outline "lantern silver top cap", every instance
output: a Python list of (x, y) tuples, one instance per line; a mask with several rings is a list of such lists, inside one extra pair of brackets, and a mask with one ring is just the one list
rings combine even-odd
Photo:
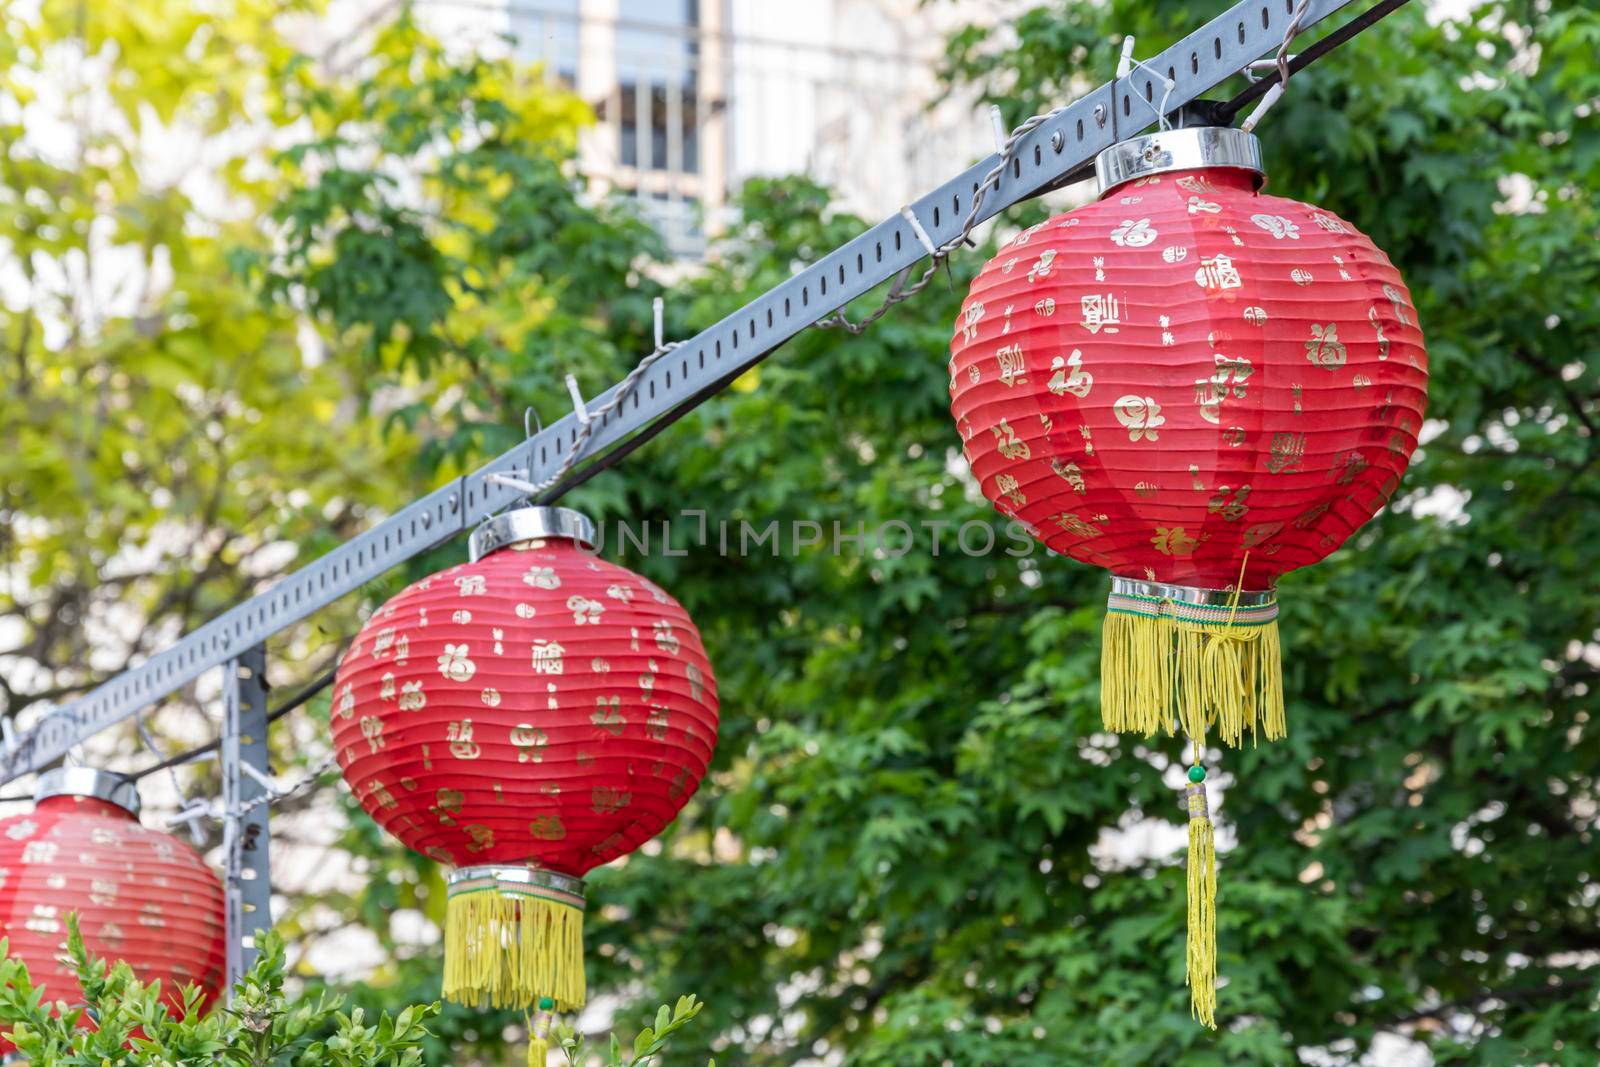
[(1100, 196), (1133, 179), (1173, 171), (1217, 167), (1242, 169), (1258, 175), (1258, 188), (1265, 178), (1259, 141), (1254, 135), (1234, 128), (1202, 126), (1161, 131), (1119, 142), (1100, 152), (1095, 159), (1095, 172)]
[(87, 767), (59, 767), (46, 772), (38, 779), (34, 798), (35, 804), (51, 797), (64, 796), (86, 797), (108, 802), (122, 808), (137, 818), (141, 805), (135, 782), (116, 774)]
[(535, 506), (514, 509), (488, 519), (475, 529), (469, 539), (469, 557), (475, 562), (497, 549), (519, 542), (537, 539), (566, 539), (575, 541), (584, 547), (593, 547), (596, 543), (595, 525), (588, 517), (572, 509), (556, 507)]

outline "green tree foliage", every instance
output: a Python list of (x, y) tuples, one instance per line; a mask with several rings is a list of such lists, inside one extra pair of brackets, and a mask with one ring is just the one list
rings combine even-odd
[[(267, 239), (255, 224), (265, 192), (247, 173), (274, 128), (253, 118), (274, 103), (270, 72), (294, 54), (274, 26), (289, 8), (272, 0), (237, 0), (195, 5), (132, 0), (112, 5), (8, 5), (0, 10), (0, 388), (0, 569), (0, 715), (79, 692), (170, 642), (176, 631), (204, 622), (293, 565), (297, 544), (318, 552), (364, 527), (370, 514), (398, 500), (397, 468), (413, 442), (356, 414), (365, 386), (357, 367), (303, 352), (295, 316), (263, 304), (229, 272), (226, 257)], [(323, 642), (309, 629), (278, 650), (294, 659), (314, 655)]]

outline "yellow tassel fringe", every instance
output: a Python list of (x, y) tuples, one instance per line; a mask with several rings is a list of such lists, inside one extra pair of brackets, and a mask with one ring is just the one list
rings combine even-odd
[(451, 895), (447, 905), (444, 997), (467, 1006), (486, 1003), (495, 1008), (531, 1008), (542, 997), (552, 998), (556, 1009), (564, 1012), (582, 1009), (586, 999), (582, 941), (583, 911), (577, 907), (532, 896), (491, 889)]
[(552, 1028), (553, 1020), (550, 1012), (541, 1010), (533, 1019), (530, 1025), (530, 1043), (528, 1059), (528, 1067), (546, 1067), (549, 1051), (549, 1039)]
[(1187, 867), (1187, 952), (1186, 982), (1190, 988), (1192, 1016), (1205, 1026), (1215, 1030), (1216, 986), (1216, 875), (1213, 826), (1209, 816), (1204, 784), (1194, 784), (1189, 787), (1187, 797), (1190, 816)]
[(1203, 739), (1213, 727), (1224, 744), (1239, 746), (1248, 732), (1253, 742), (1259, 727), (1269, 741), (1286, 735), (1278, 622), (1246, 626), (1182, 621), (1165, 615), (1159, 617), (1110, 611), (1103, 622), (1102, 711), (1107, 730), (1153, 735), (1161, 728), (1172, 734), (1179, 725), (1190, 738)]

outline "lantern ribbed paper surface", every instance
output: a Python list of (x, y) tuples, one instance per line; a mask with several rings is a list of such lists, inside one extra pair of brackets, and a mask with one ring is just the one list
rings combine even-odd
[[(1268, 735), (1282, 733), (1275, 641), (1276, 600), (1269, 593), (1279, 575), (1324, 558), (1389, 500), (1414, 448), (1425, 404), (1426, 360), (1418, 319), (1400, 275), (1370, 240), (1330, 212), (1257, 192), (1257, 176), (1241, 169), (1210, 168), (1157, 174), (1118, 186), (1097, 202), (1035, 226), (1014, 239), (976, 278), (958, 321), (950, 365), (952, 405), (972, 470), (997, 509), (1022, 521), (1050, 548), (1130, 580), (1115, 587), (1107, 627), (1108, 644), (1133, 654), (1145, 634), (1160, 639), (1142, 620), (1165, 620), (1197, 634), (1225, 628), (1262, 630), (1272, 635), (1239, 650), (1261, 664), (1251, 672), (1258, 705), (1222, 722), (1224, 739), (1237, 742), (1272, 711)], [(1107, 674), (1105, 698), (1108, 727), (1149, 731), (1173, 725), (1185, 695), (1203, 713), (1179, 663), (1174, 673)], [(1196, 595), (1233, 589), (1242, 579), (1249, 600)], [(1206, 643), (1190, 649), (1197, 664)]]
[(1239, 130), (1171, 130), (1114, 146), (1096, 161), (1104, 192), (1098, 201), (1030, 228), (1011, 241), (978, 275), (958, 317), (949, 368), (952, 407), (971, 468), (987, 497), (1055, 551), (1110, 570), (1113, 578), (1102, 653), (1102, 708), (1106, 728), (1150, 734), (1180, 730), (1195, 744), (1186, 804), (1190, 820), (1190, 976), (1196, 1015), (1213, 1026), (1215, 857), (1200, 754), (1209, 730), (1229, 745), (1285, 733), (1275, 585), (1280, 575), (1329, 555), (1392, 497), (1416, 443), (1426, 401), (1427, 361), (1416, 313), (1400, 274), (1368, 238), (1329, 211), (1260, 193), (1259, 145)]
[(573, 539), (551, 536), (519, 540), (410, 586), (376, 612), (346, 654), (335, 683), (332, 712), (334, 739), (346, 780), (373, 818), (407, 845), (458, 870), (452, 876), (448, 922), (445, 994), (461, 1002), (530, 1007), (546, 997), (563, 1011), (581, 1007), (585, 998), (581, 950), (582, 874), (636, 848), (670, 823), (698, 786), (713, 752), (718, 724), (715, 681), (697, 630), (681, 606), (649, 580), (583, 551)]
[[(207, 1006), (221, 994), (225, 980), (225, 903), (220, 879), (191, 847), (171, 835), (142, 826), (128, 809), (103, 799), (78, 795), (55, 795), (39, 800), (33, 812), (0, 820), (0, 934), (9, 939), (9, 953), (27, 962), (34, 985), (44, 987), (48, 999), (81, 1004), (83, 991), (64, 957), (68, 914), (76, 912), (88, 950), (106, 960), (125, 960), (142, 982), (161, 981), (168, 1006), (181, 1006), (178, 988), (191, 982), (203, 989)], [(73, 777), (97, 774), (73, 767)]]

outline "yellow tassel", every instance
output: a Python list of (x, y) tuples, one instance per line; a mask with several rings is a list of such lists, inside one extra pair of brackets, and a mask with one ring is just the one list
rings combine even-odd
[(1253, 741), (1259, 729), (1269, 741), (1286, 736), (1279, 629), (1276, 620), (1246, 623), (1188, 621), (1169, 601), (1156, 615), (1121, 609), (1115, 596), (1103, 624), (1102, 675), (1102, 719), (1107, 730), (1151, 735), (1162, 729), (1172, 734), (1180, 727), (1187, 736), (1203, 739), (1213, 727), (1224, 743), (1239, 746), (1248, 734)]
[(1206, 1026), (1215, 1030), (1216, 985), (1216, 873), (1213, 830), (1203, 781), (1188, 785), (1186, 797), (1190, 818), (1187, 864), (1187, 923), (1186, 982), (1190, 988), (1192, 1016)]
[[(541, 1010), (534, 1016), (530, 1026), (530, 1041), (528, 1061), (529, 1067), (546, 1067), (549, 1051), (549, 1040), (553, 1019), (551, 1012), (547, 1010)], [(549, 1003), (548, 999), (540, 1003)]]
[(470, 881), (451, 884), (446, 916), (444, 997), (466, 1005), (487, 1004), (495, 1008), (530, 1008), (546, 997), (558, 1011), (574, 1011), (583, 1008), (586, 998), (582, 943), (583, 912), (581, 895), (573, 902), (556, 893), (557, 900), (519, 886), (502, 884), (489, 874)]

